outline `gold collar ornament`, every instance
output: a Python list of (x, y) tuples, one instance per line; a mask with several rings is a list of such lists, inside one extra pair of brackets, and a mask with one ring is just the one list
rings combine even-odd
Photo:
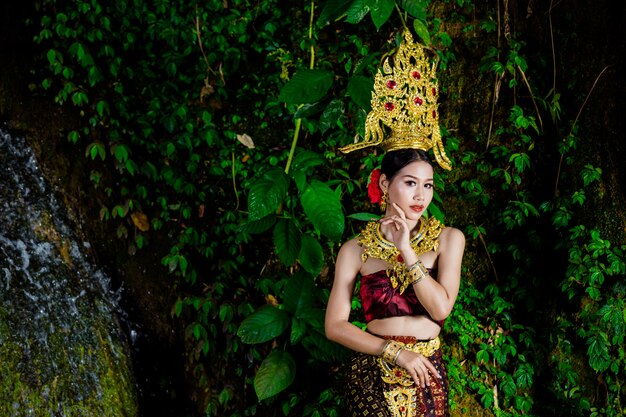
[[(388, 263), (387, 274), (389, 277), (393, 288), (398, 288), (401, 295), (411, 283), (411, 278), (408, 273), (408, 269), (395, 245), (391, 242), (385, 239), (381, 232), (381, 224), (377, 221), (370, 221), (361, 232), (357, 240), (358, 244), (364, 249), (361, 255), (362, 262), (366, 262), (369, 257), (379, 259)], [(420, 225), (417, 233), (411, 240), (411, 247), (417, 256), (430, 251), (436, 251), (438, 247), (438, 237), (444, 227), (436, 218), (432, 217), (427, 220), (420, 218)]]
[(407, 29), (404, 33), (404, 40), (393, 57), (393, 67), (388, 57), (384, 62), (383, 67), (376, 73), (371, 102), (371, 109), (365, 121), (365, 135), (363, 140), (340, 148), (342, 152), (347, 153), (370, 146), (381, 145), (385, 152), (401, 149), (421, 149), (425, 151), (432, 149), (436, 160), (440, 166), (447, 170), (451, 169), (451, 163), (446, 154), (441, 138), (438, 109), (438, 89), (436, 77), (436, 62), (431, 63), (425, 52), (424, 47), (414, 42), (411, 34)]

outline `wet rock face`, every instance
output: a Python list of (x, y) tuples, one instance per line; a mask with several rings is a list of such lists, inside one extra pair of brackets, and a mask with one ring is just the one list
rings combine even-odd
[(127, 346), (118, 321), (118, 296), (111, 291), (108, 276), (93, 266), (85, 255), (89, 245), (77, 240), (38, 168), (32, 152), (22, 139), (13, 137), (0, 126), (0, 272), (0, 415), (5, 416), (137, 416), (136, 390), (131, 371)]

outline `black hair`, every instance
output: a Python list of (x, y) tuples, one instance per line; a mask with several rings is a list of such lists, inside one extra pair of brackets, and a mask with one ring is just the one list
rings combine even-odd
[(406, 166), (413, 162), (419, 161), (426, 162), (434, 168), (431, 159), (426, 151), (419, 149), (402, 149), (388, 152), (384, 155), (381, 165), (381, 173), (385, 175), (390, 182), (398, 172)]

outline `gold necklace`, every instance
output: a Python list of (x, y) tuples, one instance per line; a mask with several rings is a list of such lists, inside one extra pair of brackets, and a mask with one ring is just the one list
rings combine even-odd
[[(386, 271), (390, 279), (393, 288), (400, 286), (399, 291), (401, 295), (408, 286), (410, 281), (407, 277), (407, 268), (397, 247), (391, 242), (385, 239), (381, 232), (381, 224), (377, 221), (370, 221), (361, 232), (357, 240), (358, 244), (364, 249), (361, 255), (362, 262), (366, 262), (369, 257), (380, 259), (388, 263), (390, 267)], [(417, 256), (430, 251), (436, 251), (438, 247), (438, 238), (444, 225), (433, 217), (425, 221), (420, 218), (420, 226), (418, 232), (411, 240), (411, 247)]]

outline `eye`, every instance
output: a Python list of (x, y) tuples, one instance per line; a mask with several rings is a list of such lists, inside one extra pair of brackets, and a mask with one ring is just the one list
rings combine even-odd
[(411, 180), (407, 180), (405, 183), (406, 185), (411, 186), (415, 186), (417, 183), (415, 181)]
[(425, 186), (426, 188), (431, 189), (435, 186), (431, 183), (426, 183)]

